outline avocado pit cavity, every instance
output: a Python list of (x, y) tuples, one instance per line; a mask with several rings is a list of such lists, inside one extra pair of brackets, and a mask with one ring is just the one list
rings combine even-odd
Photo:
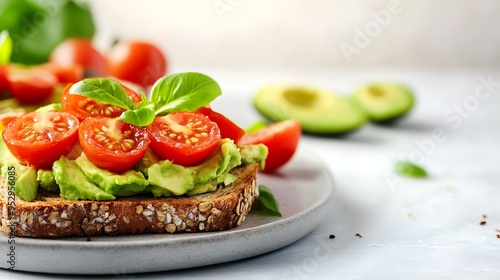
[(288, 89), (283, 92), (283, 96), (287, 102), (288, 102), (295, 106), (304, 107), (310, 107), (314, 106), (314, 104), (318, 97), (317, 93), (314, 92), (310, 90), (299, 88), (292, 88)]

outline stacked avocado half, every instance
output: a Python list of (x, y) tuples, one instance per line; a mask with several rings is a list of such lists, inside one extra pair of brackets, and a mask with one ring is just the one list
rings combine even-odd
[(331, 135), (345, 134), (362, 127), (368, 120), (379, 123), (391, 123), (405, 115), (410, 111), (414, 103), (414, 96), (411, 90), (402, 84), (392, 83), (375, 83), (362, 86), (355, 90), (351, 96), (345, 96), (323, 89), (304, 86), (285, 86), (271, 85), (260, 89), (254, 97), (254, 106), (262, 115), (272, 121), (280, 121), (288, 119), (297, 119), (301, 124), (303, 132), (312, 134)]

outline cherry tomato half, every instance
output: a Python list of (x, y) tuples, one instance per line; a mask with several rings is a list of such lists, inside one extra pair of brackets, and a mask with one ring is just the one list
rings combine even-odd
[(157, 117), (151, 125), (147, 127), (148, 132), (151, 140), (151, 149), (163, 159), (167, 159), (176, 164), (188, 166), (198, 163), (208, 156), (216, 147), (221, 138), (219, 129), (216, 123), (212, 122), (209, 118), (202, 114), (191, 112), (175, 112), (163, 117)]
[(71, 151), (78, 138), (77, 132), (79, 121), (73, 116), (64, 112), (50, 111), (48, 112), (33, 112), (22, 115), (10, 121), (4, 129), (2, 135), (4, 142), (9, 150), (21, 163), (31, 165), (43, 169), (51, 169), (54, 162)]
[[(70, 113), (75, 116), (81, 121), (89, 117), (94, 117), (98, 116), (107, 117), (113, 118), (118, 117), (125, 111), (124, 109), (110, 104), (99, 103), (89, 98), (77, 94), (73, 94), (69, 93), (69, 90), (73, 84), (68, 84), (64, 89), (62, 95), (62, 103), (63, 111)], [(122, 85), (122, 86), (126, 93), (132, 100), (135, 103), (139, 103), (141, 99), (140, 95), (135, 92), (127, 87)]]
[(9, 123), (17, 117), (22, 115), (24, 113), (16, 113), (13, 112), (9, 113), (5, 113), (0, 115), (0, 131), (4, 131), (3, 130), (7, 125)]
[(134, 126), (115, 119), (100, 117), (86, 119), (80, 123), (79, 132), (79, 142), (83, 151), (89, 160), (95, 165), (99, 167), (113, 172), (120, 173), (128, 170), (138, 163), (144, 155), (150, 143), (149, 137), (145, 128)]
[(41, 65), (41, 67), (53, 73), (57, 77), (59, 84), (76, 83), (84, 78), (84, 69), (81, 65), (66, 66), (58, 65), (51, 63), (46, 63)]
[(57, 78), (54, 74), (47, 70), (37, 66), (31, 67), (21, 67), (12, 65), (6, 68), (5, 79), (7, 88), (13, 98), (14, 97), (19, 103), (29, 104), (38, 103), (43, 101), (49, 97), (53, 92), (57, 83)]
[(291, 159), (297, 148), (301, 134), (301, 127), (299, 122), (295, 120), (287, 120), (279, 122), (273, 123), (255, 132), (244, 135), (238, 144), (257, 144), (261, 143), (266, 145), (268, 148), (268, 155), (265, 164), (264, 172), (272, 172), (284, 165)]
[(232, 139), (235, 143), (238, 142), (245, 133), (245, 130), (240, 127), (223, 115), (213, 110), (208, 106), (204, 106), (196, 110), (196, 112), (206, 115), (209, 119), (217, 124), (220, 130), (221, 136), (223, 138), (228, 138)]
[(98, 51), (97, 51), (89, 40), (81, 38), (73, 38), (64, 41), (57, 46), (52, 52), (50, 58), (51, 63), (59, 66), (66, 67), (80, 66), (84, 68), (85, 77), (104, 77), (108, 76), (109, 70), (108, 63), (105, 57)]
[(167, 61), (162, 51), (152, 44), (145, 42), (118, 42), (111, 50), (108, 57), (110, 68), (110, 74), (120, 79), (129, 81), (141, 85), (146, 88), (154, 84), (157, 80), (165, 75), (167, 70)]

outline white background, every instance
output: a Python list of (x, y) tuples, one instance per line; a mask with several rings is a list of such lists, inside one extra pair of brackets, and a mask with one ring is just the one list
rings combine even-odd
[[(444, 68), (469, 67), (493, 68), (500, 66), (500, 2), (493, 0), (442, 0), (438, 1), (386, 0), (363, 1), (333, 0), (208, 0), (204, 1), (186, 0), (113, 0), (101, 1), (91, 1), (98, 25), (99, 33), (97, 39), (102, 50), (106, 50), (113, 38), (150, 40), (158, 44), (168, 54), (173, 72), (179, 70), (204, 68), (224, 68), (240, 72), (252, 69), (259, 70), (358, 69), (395, 67)], [(343, 42), (355, 46), (355, 37), (359, 34), (358, 29), (369, 35), (367, 40), (358, 40), (359, 52), (347, 59), (340, 47)], [(399, 7), (387, 18), (388, 7), (392, 5)], [(377, 22), (374, 13), (385, 19)]]

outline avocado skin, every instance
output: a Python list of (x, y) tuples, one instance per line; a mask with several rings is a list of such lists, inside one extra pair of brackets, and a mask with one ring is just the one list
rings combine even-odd
[(56, 181), (60, 188), (60, 196), (69, 200), (89, 199), (90, 200), (114, 200), (116, 197), (106, 192), (98, 187), (88, 179), (76, 163), (63, 156), (57, 161), (53, 165), (54, 176)]
[(118, 197), (131, 196), (142, 192), (149, 184), (148, 180), (146, 180), (141, 172), (130, 170), (120, 174), (117, 174), (97, 167), (82, 153), (75, 161), (87, 178), (100, 188), (108, 193)]
[(317, 88), (305, 86), (290, 86), (270, 85), (259, 90), (254, 97), (253, 103), (258, 112), (271, 121), (282, 121), (288, 119), (295, 119), (299, 121), (304, 133), (319, 135), (331, 135), (342, 134), (356, 130), (362, 127), (368, 119), (363, 110), (354, 102), (349, 98), (337, 94), (333, 92)]

